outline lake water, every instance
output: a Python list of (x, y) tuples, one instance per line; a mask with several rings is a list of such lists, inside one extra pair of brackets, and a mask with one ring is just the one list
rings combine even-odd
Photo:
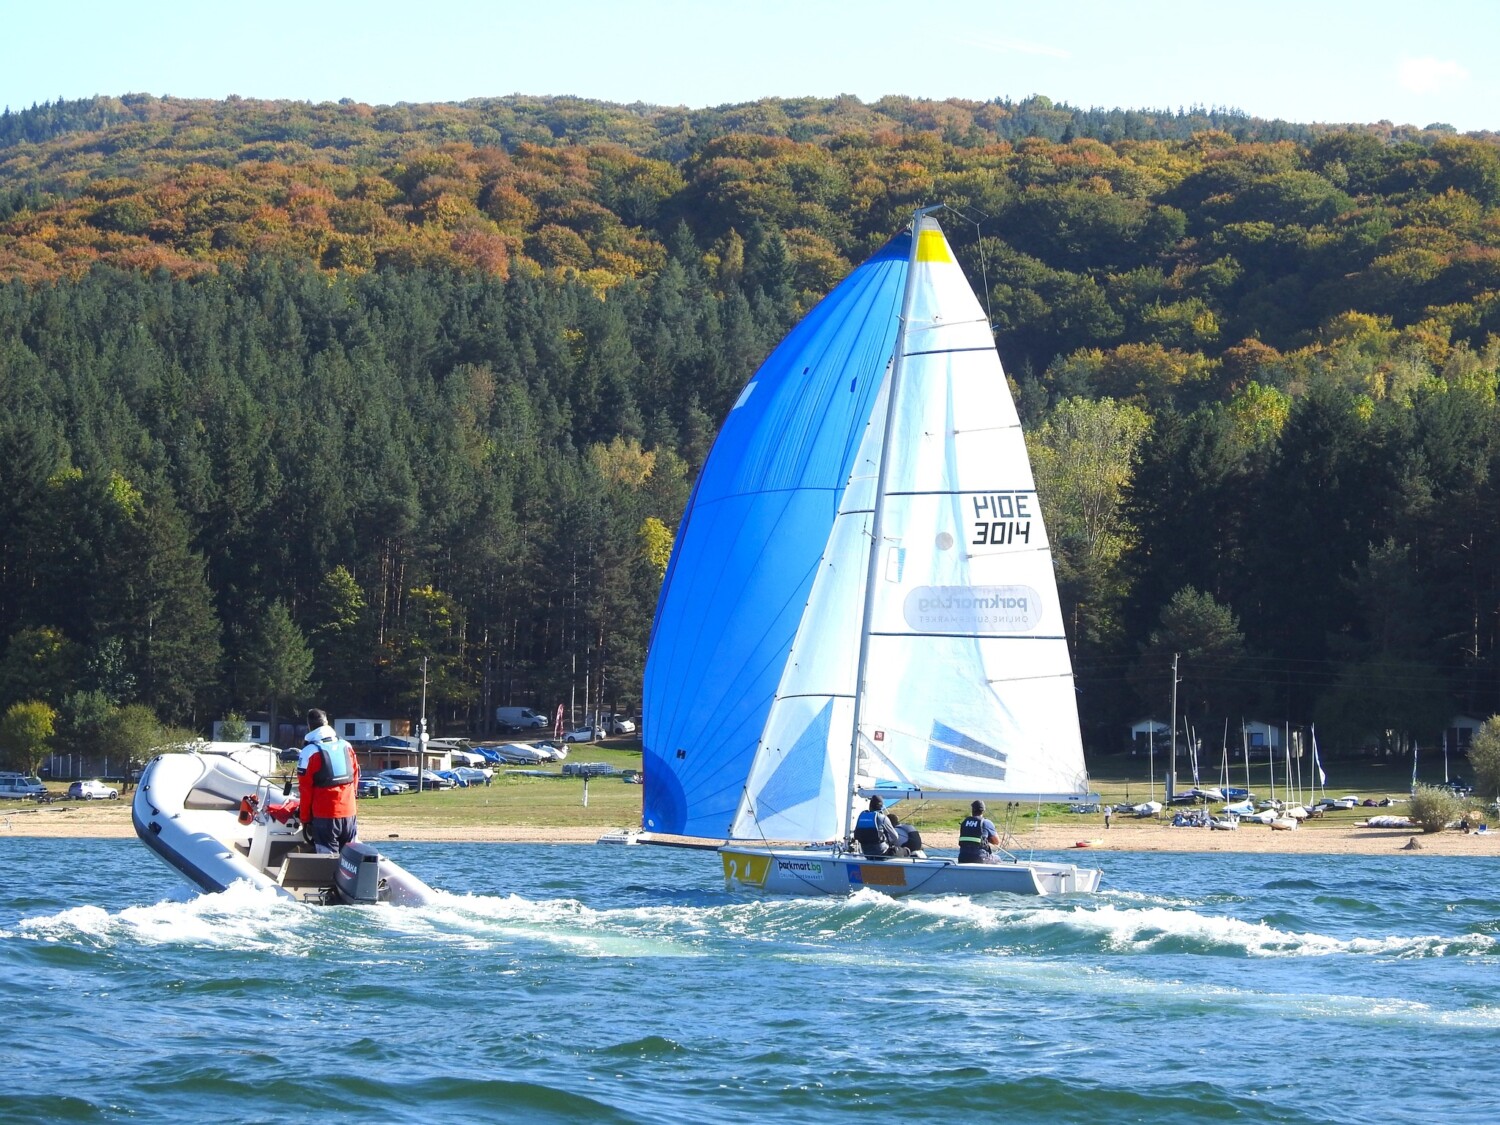
[(314, 908), (243, 892), (201, 897), (133, 841), (0, 840), (0, 1121), (819, 1121), (1152, 1122), (1495, 1121), (1492, 1062), (1500, 1053), (1500, 900), (1494, 861), (1403, 855), (1377, 858), (1102, 854), (1107, 890), (1077, 899), (751, 899), (723, 892), (715, 855), (663, 848), (390, 843), (392, 857), (447, 893), (431, 908)]

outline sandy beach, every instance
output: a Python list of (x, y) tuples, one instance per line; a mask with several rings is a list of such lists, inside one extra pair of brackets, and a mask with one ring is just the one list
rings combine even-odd
[[(1195, 853), (1230, 852), (1333, 855), (1346, 854), (1375, 855), (1393, 853), (1457, 856), (1500, 856), (1500, 831), (1466, 834), (1453, 830), (1427, 836), (1417, 830), (1358, 827), (1358, 819), (1314, 822), (1292, 831), (1274, 831), (1266, 827), (1246, 825), (1233, 832), (1173, 827), (1152, 821), (1116, 820), (1108, 831), (1097, 817), (1080, 817), (1076, 823), (1050, 823), (1016, 834), (1013, 851), (1135, 851)], [(7, 836), (67, 838), (133, 838), (129, 801), (119, 801), (39, 806), (9, 805), (0, 808), (0, 840)], [(426, 823), (419, 817), (392, 819), (386, 815), (366, 820), (363, 835), (367, 840), (400, 839), (404, 841), (593, 844), (607, 828), (596, 826), (520, 826), (495, 823), (458, 827)], [(956, 828), (951, 832), (923, 829), (924, 840), (932, 848), (956, 848)], [(1413, 838), (1420, 847), (1406, 850)]]

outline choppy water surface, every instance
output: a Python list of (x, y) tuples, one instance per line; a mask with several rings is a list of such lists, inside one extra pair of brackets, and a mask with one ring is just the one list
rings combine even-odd
[(427, 909), (314, 908), (245, 892), (201, 897), (133, 841), (0, 840), (0, 1121), (435, 1121), (940, 1120), (971, 1111), (995, 1121), (1316, 1122), (1376, 1114), (1384, 1120), (1492, 1121), (1490, 1062), (1500, 1051), (1500, 898), (1493, 861), (1410, 856), (1342, 857), (1103, 855), (1107, 891), (1078, 899), (748, 899), (723, 892), (713, 854), (644, 847), (390, 844), (392, 856), (447, 894)]

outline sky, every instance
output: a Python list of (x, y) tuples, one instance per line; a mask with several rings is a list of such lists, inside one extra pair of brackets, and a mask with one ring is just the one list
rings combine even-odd
[(1256, 0), (1243, 4), (1196, 0), (950, 0), (927, 2), (804, 0), (402, 0), (259, 0), (255, 4), (177, 0), (74, 0), (58, 8), (25, 0), (0, 0), (0, 106), (19, 109), (50, 100), (137, 92), (195, 98), (242, 97), (371, 103), (447, 101), (522, 93), (701, 108), (772, 97), (854, 95), (867, 102), (892, 93), (926, 98), (1021, 99), (1037, 93), (1079, 107), (1171, 109), (1199, 105), (1300, 122), (1446, 123), (1461, 131), (1500, 130), (1500, 0)]

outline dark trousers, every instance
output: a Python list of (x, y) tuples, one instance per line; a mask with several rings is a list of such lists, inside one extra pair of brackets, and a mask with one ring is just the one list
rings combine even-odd
[(313, 843), (316, 853), (340, 853), (344, 845), (357, 839), (357, 817), (339, 818), (314, 817), (311, 822)]

